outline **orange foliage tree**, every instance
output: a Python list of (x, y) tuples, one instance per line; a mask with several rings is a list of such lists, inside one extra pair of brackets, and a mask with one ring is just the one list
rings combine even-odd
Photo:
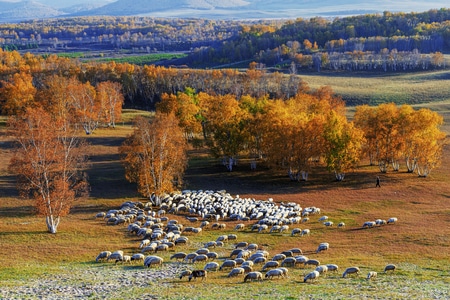
[(186, 149), (187, 145), (182, 130), (179, 126), (176, 117), (172, 114), (157, 113), (155, 117), (152, 121), (142, 117), (138, 117), (135, 121), (135, 130), (124, 142), (119, 149), (125, 169), (126, 178), (131, 182), (136, 182), (138, 187), (138, 192), (144, 196), (150, 198), (154, 205), (159, 205), (158, 197), (165, 193), (172, 192), (179, 185), (181, 185), (185, 168), (187, 163)]
[(78, 136), (77, 132), (67, 120), (54, 117), (43, 109), (37, 108), (35, 109), (27, 109), (23, 116), (10, 117), (9, 127), (17, 145), (9, 165), (9, 170), (18, 176), (18, 188), (22, 196), (34, 197), (37, 213), (46, 217), (47, 232), (56, 233), (60, 218), (68, 214), (74, 200), (78, 196), (86, 195), (87, 180), (82, 171), (86, 161), (86, 145)]
[(109, 126), (115, 128), (116, 121), (120, 120), (121, 115), (122, 111), (122, 107), (124, 102), (124, 97), (121, 91), (122, 89), (121, 84), (109, 81), (101, 82), (102, 83), (97, 84), (96, 89), (97, 93), (96, 94), (97, 99), (96, 103), (100, 104), (101, 114), (101, 119)]
[(36, 88), (34, 87), (32, 82), (33, 78), (30, 73), (21, 72), (19, 73), (15, 73), (9, 81), (1, 81), (0, 84), (1, 88), (0, 89), (0, 109), (2, 113), (9, 115), (24, 113), (27, 107), (33, 106), (36, 92)]

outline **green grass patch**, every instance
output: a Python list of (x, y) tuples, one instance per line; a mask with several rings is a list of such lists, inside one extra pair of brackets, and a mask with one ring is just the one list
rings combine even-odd
[(117, 63), (126, 63), (138, 65), (143, 65), (152, 64), (156, 62), (167, 60), (178, 59), (183, 58), (187, 56), (187, 54), (181, 53), (154, 53), (156, 54), (138, 55), (130, 55), (116, 58), (112, 57), (104, 58), (95, 60), (101, 62), (106, 62), (113, 61)]

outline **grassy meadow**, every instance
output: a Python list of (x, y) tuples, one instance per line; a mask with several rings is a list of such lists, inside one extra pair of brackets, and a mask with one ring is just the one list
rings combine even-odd
[[(118, 289), (107, 299), (139, 298), (146, 293), (160, 299), (330, 299), (448, 299), (450, 295), (450, 203), (450, 146), (446, 145), (441, 166), (433, 171), (428, 178), (419, 178), (415, 175), (406, 173), (404, 168), (399, 171), (380, 174), (376, 168), (364, 162), (342, 182), (334, 182), (334, 175), (319, 167), (311, 173), (308, 182), (292, 183), (284, 173), (266, 170), (263, 166), (252, 172), (244, 160), (230, 173), (216, 160), (209, 158), (203, 149), (192, 149), (190, 162), (185, 178), (186, 188), (196, 190), (227, 190), (231, 195), (265, 200), (272, 197), (276, 202), (297, 202), (303, 207), (316, 206), (335, 223), (346, 222), (345, 228), (326, 228), (319, 220), (319, 215), (311, 216), (309, 222), (289, 227), (310, 228), (311, 236), (291, 237), (289, 233), (256, 233), (250, 231), (251, 222), (246, 223), (246, 229), (241, 232), (232, 231), (236, 222), (225, 221), (227, 228), (222, 231), (207, 229), (198, 235), (189, 235), (190, 243), (186, 246), (176, 246), (175, 250), (157, 254), (164, 258), (164, 264), (182, 264), (168, 260), (175, 251), (192, 252), (223, 234), (236, 233), (239, 241), (258, 243), (272, 255), (298, 246), (305, 255), (318, 260), (323, 264), (337, 264), (340, 268), (338, 273), (322, 277), (313, 283), (303, 283), (303, 276), (313, 269), (298, 267), (289, 269), (289, 278), (243, 283), (243, 277), (227, 278), (228, 271), (209, 272), (207, 281), (190, 281), (173, 278), (149, 283), (148, 287)], [(91, 163), (88, 170), (91, 187), (90, 198), (76, 202), (69, 216), (63, 218), (56, 235), (47, 234), (44, 219), (33, 215), (32, 201), (18, 198), (14, 185), (14, 177), (6, 171), (11, 154), (11, 137), (6, 135), (4, 117), (0, 119), (0, 247), (2, 255), (0, 271), (0, 286), (11, 288), (39, 278), (51, 278), (56, 274), (67, 274), (67, 283), (90, 285), (82, 276), (84, 270), (144, 270), (141, 265), (115, 265), (111, 263), (96, 263), (95, 258), (101, 250), (122, 250), (127, 254), (139, 253), (139, 239), (129, 234), (124, 226), (107, 226), (104, 221), (94, 217), (97, 212), (118, 208), (124, 201), (146, 201), (137, 195), (135, 186), (125, 181), (116, 148), (132, 130), (130, 121), (141, 111), (125, 110), (123, 119), (115, 129), (99, 129), (89, 138)], [(399, 75), (374, 78), (355, 78), (331, 76), (304, 76), (310, 87), (329, 85), (339, 94), (348, 95), (360, 99), (371, 97), (378, 103), (395, 99), (394, 93), (408, 98), (413, 88), (424, 97), (429, 97), (430, 103), (419, 102), (421, 107), (428, 107), (443, 114), (446, 122), (444, 129), (449, 134), (450, 108), (449, 72)], [(398, 223), (369, 229), (361, 229), (365, 221), (398, 217)], [(342, 278), (342, 272), (349, 266), (359, 266), (362, 274), (358, 277)], [(228, 257), (234, 245), (229, 243), (222, 248), (215, 249), (221, 260)], [(383, 274), (383, 268), (387, 263), (395, 263), (398, 268), (393, 274)], [(330, 250), (315, 254), (317, 245), (322, 242), (330, 242)], [(368, 271), (378, 271), (378, 278), (371, 281), (364, 279)], [(185, 215), (167, 215), (187, 225)], [(375, 188), (375, 178), (379, 174), (381, 179), (382, 188)], [(203, 268), (204, 262), (195, 265), (185, 264), (186, 268)], [(354, 110), (349, 106), (349, 115)]]

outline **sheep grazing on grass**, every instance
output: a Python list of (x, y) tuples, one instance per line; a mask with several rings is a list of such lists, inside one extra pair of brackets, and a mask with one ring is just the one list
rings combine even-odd
[(244, 248), (248, 246), (248, 242), (240, 242), (235, 245), (235, 249), (242, 248)]
[(237, 255), (238, 255), (243, 251), (245, 250), (242, 249), (234, 249), (230, 254), (230, 258), (237, 257)]
[(275, 261), (281, 261), (285, 259), (286, 257), (286, 255), (284, 254), (277, 254), (270, 260)]
[(127, 255), (123, 255), (122, 259), (116, 259), (115, 263), (117, 264), (118, 262), (127, 263), (131, 263), (131, 256)]
[(237, 235), (233, 234), (229, 234), (227, 239), (228, 241), (233, 240), (237, 240)]
[(155, 252), (156, 250), (157, 244), (155, 243), (153, 243), (148, 246), (144, 247), (141, 251), (142, 253), (151, 252)]
[(118, 251), (112, 252), (107, 259), (107, 261), (112, 260), (122, 260), (123, 258), (123, 251), (119, 250)]
[(261, 256), (257, 257), (256, 257), (252, 260), (254, 263), (255, 264), (262, 264), (266, 263), (267, 259), (265, 257)]
[(227, 276), (228, 278), (232, 277), (236, 277), (240, 275), (243, 275), (245, 272), (244, 268), (240, 267), (236, 267), (231, 270)]
[(277, 268), (278, 269), (273, 269), (268, 271), (267, 273), (266, 271), (265, 278), (269, 279), (273, 279), (274, 276), (275, 278), (275, 276), (279, 278), (282, 277), (284, 277), (284, 272), (281, 270)]
[(283, 275), (283, 277), (288, 277), (288, 269), (285, 267), (280, 267), (276, 269), (280, 269), (278, 270), (282, 271)]
[(152, 266), (157, 265), (162, 266), (163, 262), (163, 259), (161, 257), (155, 256), (147, 256), (144, 260), (144, 267), (150, 268)]
[(262, 271), (265, 271), (267, 269), (278, 268), (280, 265), (281, 264), (277, 261), (267, 261), (262, 268)]
[(211, 260), (218, 259), (219, 256), (218, 253), (214, 252), (208, 252), (206, 255), (210, 261)]
[(205, 248), (201, 248), (196, 251), (194, 252), (200, 255), (201, 254), (205, 254), (205, 255), (210, 252), (209, 249)]
[(310, 235), (310, 229), (303, 229), (300, 235), (302, 236), (306, 235)]
[(303, 264), (310, 259), (307, 259), (309, 258), (303, 255), (300, 255), (295, 257), (296, 262), (296, 266), (298, 264)]
[(174, 259), (177, 260), (183, 260), (185, 259), (187, 254), (183, 252), (178, 252), (170, 256), (170, 260)]
[(243, 250), (237, 255), (237, 259), (238, 258), (248, 259), (250, 257), (251, 253), (249, 250)]
[(197, 255), (193, 260), (192, 259), (193, 263), (201, 262), (204, 262), (208, 260), (208, 258), (206, 254), (201, 254)]
[(219, 264), (216, 262), (210, 262), (206, 264), (203, 269), (207, 271), (217, 271), (219, 268)]
[(392, 264), (387, 264), (389, 265), (386, 265), (384, 269), (384, 273), (388, 272), (386, 271), (392, 271), (393, 273), (396, 269), (396, 265)]
[(327, 264), (328, 272), (337, 272), (339, 268), (338, 265), (334, 264)]
[(98, 218), (105, 218), (106, 214), (105, 212), (100, 212), (98, 213), (97, 213), (95, 217)]
[(254, 272), (250, 272), (244, 276), (244, 282), (251, 281), (261, 281), (263, 280), (263, 276), (261, 272), (253, 271)]
[(347, 275), (352, 274), (356, 274), (358, 276), (360, 272), (360, 269), (357, 267), (351, 267), (347, 268), (344, 272), (342, 276), (344, 279)]
[(287, 250), (293, 253), (294, 254), (303, 254), (302, 250), (299, 248), (293, 248), (289, 250)]
[(236, 266), (236, 261), (232, 260), (225, 260), (222, 264), (219, 269), (220, 271), (227, 268), (229, 269), (237, 267)]
[(139, 246), (139, 249), (141, 249), (149, 245), (150, 244), (150, 240), (149, 239), (145, 239), (143, 240), (142, 240)]
[(320, 275), (321, 274), (317, 271), (315, 270), (307, 274), (304, 278), (303, 282), (305, 283), (309, 280), (311, 281), (309, 282), (315, 281)]
[(366, 223), (365, 221), (362, 227), (363, 228), (373, 228), (376, 224), (376, 222), (374, 221), (367, 221)]
[(285, 255), (287, 257), (293, 257), (294, 255), (294, 253), (290, 250), (285, 250), (287, 251), (282, 251), (281, 254)]
[(136, 253), (137, 254), (133, 254), (131, 257), (131, 261), (140, 261), (144, 262), (145, 256), (144, 254), (140, 253)]
[(194, 258), (199, 255), (196, 253), (190, 253), (188, 254), (187, 254), (184, 260), (189, 263), (189, 262), (192, 263), (193, 263)]
[(183, 277), (187, 277), (191, 275), (192, 273), (192, 271), (190, 270), (184, 270), (180, 273), (180, 277), (179, 275), (180, 281)]
[(319, 272), (321, 274), (326, 275), (326, 274), (328, 271), (328, 267), (325, 265), (320, 265), (316, 267), (315, 271)]
[(301, 221), (301, 223), (305, 223), (309, 221), (310, 220), (309, 217), (304, 217)]
[(392, 224), (397, 223), (398, 219), (396, 217), (392, 217), (388, 219), (387, 224)]
[(323, 223), (326, 227), (332, 227), (334, 223), (331, 221), (327, 221)]
[(155, 250), (155, 253), (159, 251), (168, 251), (169, 249), (169, 245), (165, 244), (161, 244), (157, 246)]
[(244, 224), (240, 223), (241, 224), (237, 224), (234, 228), (235, 232), (236, 231), (244, 230), (245, 226)]
[(252, 243), (253, 244), (249, 244), (246, 248), (246, 250), (254, 251), (258, 249), (259, 248), (258, 244)]
[(207, 249), (211, 248), (215, 248), (217, 245), (218, 244), (214, 241), (209, 241), (211, 242), (207, 242), (204, 244), (204, 248), (209, 248)]
[(320, 262), (318, 260), (312, 259), (310, 259), (305, 262), (304, 263), (305, 266), (309, 265), (307, 266), (311, 265), (316, 267), (320, 265)]
[(369, 271), (366, 279), (369, 280), (375, 279), (377, 276), (377, 272), (373, 271), (370, 271), (370, 273)]
[(343, 228), (347, 225), (343, 222), (339, 222), (341, 223), (338, 223), (338, 228)]
[(291, 236), (300, 235), (302, 231), (300, 228), (294, 228), (293, 230), (292, 228), (291, 235)]
[(183, 244), (187, 244), (188, 240), (188, 238), (184, 236), (177, 238), (174, 243), (176, 244), (174, 245)]
[(324, 216), (320, 217), (318, 221), (320, 222), (328, 220), (328, 216)]
[(96, 258), (96, 262), (103, 261), (101, 260), (106, 260), (106, 262), (111, 254), (111, 252), (109, 251), (103, 251), (101, 252), (100, 252)]
[(193, 277), (195, 279), (201, 277), (203, 282), (203, 280), (206, 280), (207, 276), (207, 271), (205, 270), (195, 270), (189, 275), (188, 279), (190, 282)]
[(222, 241), (223, 242), (229, 241), (228, 240), (228, 235), (223, 235), (219, 236), (216, 240), (216, 242)]
[(285, 258), (281, 263), (282, 268), (283, 266), (287, 266), (294, 267), (296, 263), (296, 259), (293, 257), (289, 257)]
[(316, 251), (316, 253), (318, 253), (322, 251), (325, 251), (329, 249), (329, 243), (320, 243)]

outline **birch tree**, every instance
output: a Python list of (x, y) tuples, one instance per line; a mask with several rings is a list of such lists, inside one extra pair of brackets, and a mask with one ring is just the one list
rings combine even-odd
[(9, 124), (10, 131), (16, 142), (16, 148), (9, 164), (9, 169), (12, 173), (17, 174), (19, 193), (25, 197), (30, 197), (34, 199), (37, 213), (45, 217), (48, 232), (55, 234), (61, 219), (68, 214), (76, 197), (86, 195), (87, 187), (87, 179), (83, 172), (83, 168), (86, 163), (86, 144), (78, 137), (78, 133), (70, 123), (63, 119), (57, 119), (43, 109), (28, 109), (23, 116), (11, 117)]

